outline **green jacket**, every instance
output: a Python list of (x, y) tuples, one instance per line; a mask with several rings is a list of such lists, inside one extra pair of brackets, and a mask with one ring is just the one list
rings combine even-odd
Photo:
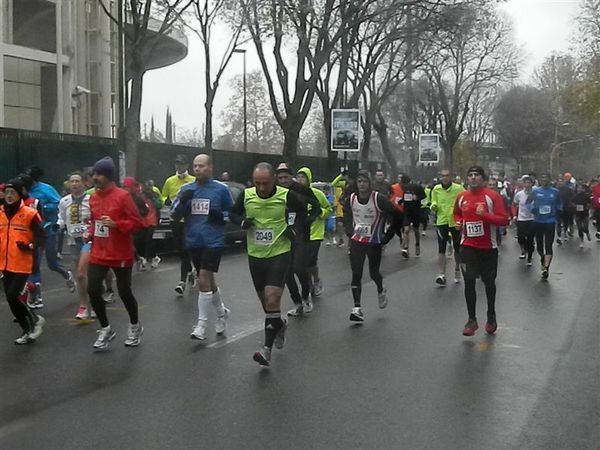
[[(321, 208), (321, 212), (317, 219), (311, 224), (310, 237), (310, 241), (316, 241), (323, 240), (325, 235), (325, 221), (331, 214), (333, 210), (331, 205), (322, 191), (316, 188), (311, 187), (312, 190), (320, 204)], [(298, 172), (304, 175), (308, 179), (309, 183), (312, 183), (312, 171), (307, 167), (303, 167), (298, 170)], [(310, 211), (311, 205), (307, 205)]]
[(178, 193), (180, 188), (185, 184), (195, 181), (195, 177), (189, 174), (183, 178), (179, 178), (177, 173), (166, 180), (162, 189), (162, 199), (163, 203), (172, 202), (176, 197)]
[(452, 227), (455, 225), (453, 211), (454, 213), (454, 206), (456, 198), (459, 194), (465, 190), (463, 186), (455, 183), (452, 183), (448, 189), (444, 189), (441, 184), (437, 184), (432, 190), (431, 195), (431, 210), (436, 213), (436, 225), (447, 225)]

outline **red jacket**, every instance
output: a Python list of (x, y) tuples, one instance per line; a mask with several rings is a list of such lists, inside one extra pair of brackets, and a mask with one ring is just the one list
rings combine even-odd
[[(90, 232), (92, 240), (92, 248), (90, 256), (90, 263), (112, 267), (132, 267), (134, 260), (133, 233), (145, 226), (144, 222), (128, 192), (112, 184), (105, 189), (97, 190), (90, 196), (90, 207), (91, 211)], [(116, 224), (116, 228), (111, 228), (101, 225), (102, 216), (109, 216)]]
[[(462, 238), (461, 245), (482, 249), (497, 248), (496, 235), (496, 226), (508, 226), (508, 214), (506, 210), (505, 203), (503, 199), (498, 192), (487, 188), (482, 188), (475, 191), (470, 190), (463, 192), (457, 196), (454, 208), (454, 217), (456, 224), (462, 224)], [(482, 216), (477, 215), (475, 211), (480, 204), (484, 206), (484, 212)]]
[(592, 207), (595, 209), (600, 209), (600, 182), (596, 183), (592, 186)]

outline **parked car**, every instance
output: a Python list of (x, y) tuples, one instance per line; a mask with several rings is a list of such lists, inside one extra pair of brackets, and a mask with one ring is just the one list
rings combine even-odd
[[(153, 237), (156, 247), (157, 253), (162, 254), (174, 252), (175, 248), (173, 241), (171, 226), (170, 209), (167, 205), (160, 210), (159, 223), (154, 232)], [(225, 218), (225, 246), (233, 246), (245, 243), (246, 231), (241, 229), (241, 227), (232, 223), (226, 213)], [(235, 204), (235, 202), (245, 186), (235, 182), (228, 181), (223, 182), (229, 189)]]

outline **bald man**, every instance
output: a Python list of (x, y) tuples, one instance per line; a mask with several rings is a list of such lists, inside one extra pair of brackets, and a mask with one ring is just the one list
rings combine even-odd
[(195, 181), (182, 186), (171, 208), (171, 215), (174, 221), (184, 220), (184, 247), (189, 253), (196, 272), (199, 286), (198, 307), (198, 320), (191, 333), (191, 339), (205, 340), (208, 320), (211, 310), (215, 310), (216, 316), (215, 330), (219, 336), (226, 331), (226, 321), (230, 311), (225, 307), (221, 298), (221, 294), (215, 280), (215, 275), (218, 271), (224, 245), (225, 215), (231, 209), (233, 202), (231, 194), (226, 185), (213, 179), (213, 165), (210, 157), (205, 154), (199, 154), (193, 160), (193, 170)]

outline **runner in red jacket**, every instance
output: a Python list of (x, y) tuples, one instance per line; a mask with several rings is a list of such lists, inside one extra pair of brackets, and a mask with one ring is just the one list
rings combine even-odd
[(105, 304), (102, 295), (102, 282), (111, 268), (115, 274), (119, 294), (129, 315), (130, 321), (128, 336), (125, 342), (125, 346), (138, 346), (143, 329), (138, 320), (138, 305), (131, 289), (132, 268), (134, 260), (133, 233), (144, 226), (144, 222), (128, 192), (115, 186), (115, 168), (113, 160), (107, 157), (100, 160), (95, 164), (93, 178), (96, 190), (90, 197), (91, 220), (90, 227), (90, 238), (92, 242), (88, 272), (88, 292), (92, 305), (102, 327), (94, 344), (95, 349), (106, 349), (116, 333), (108, 322)]
[(480, 276), (485, 286), (488, 305), (487, 315), (486, 332), (492, 335), (497, 329), (495, 306), (496, 288), (495, 281), (497, 273), (498, 253), (496, 238), (496, 227), (508, 225), (509, 216), (506, 210), (504, 200), (497, 192), (484, 187), (485, 183), (485, 173), (482, 167), (474, 166), (468, 170), (468, 180), (469, 190), (458, 195), (454, 209), (454, 216), (456, 227), (462, 234), (460, 253), (461, 267), (465, 283), (465, 294), (469, 318), (462, 335), (473, 336), (478, 328), (476, 316), (476, 298), (475, 281)]

